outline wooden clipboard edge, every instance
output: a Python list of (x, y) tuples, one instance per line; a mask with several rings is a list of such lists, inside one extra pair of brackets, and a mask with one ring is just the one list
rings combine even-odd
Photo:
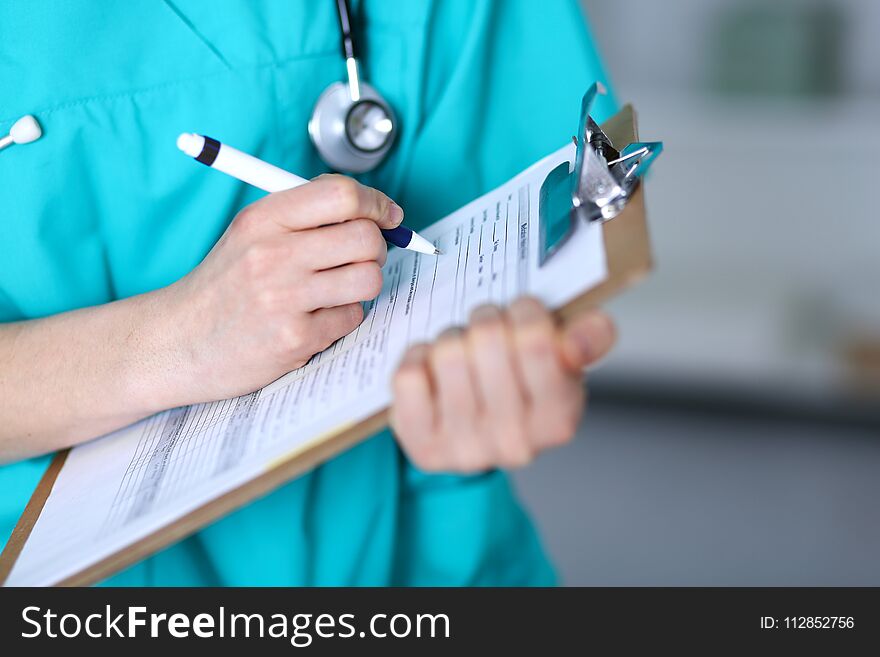
[(55, 586), (87, 586), (102, 580), (193, 534), (213, 522), (267, 494), (376, 433), (388, 424), (388, 409), (379, 412), (329, 438), (319, 439), (288, 457), (280, 460), (263, 474), (241, 486), (218, 497), (147, 536), (77, 573), (58, 582)]
[(556, 314), (563, 322), (586, 309), (597, 307), (647, 276), (653, 267), (649, 236), (646, 220), (643, 189), (640, 185), (622, 213), (603, 225), (603, 237), (605, 245), (608, 275), (604, 281), (557, 310)]
[(65, 449), (55, 455), (44, 473), (16, 524), (0, 556), (0, 586), (5, 582), (38, 519), (69, 453), (70, 449)]
[[(329, 438), (320, 438), (275, 464), (263, 474), (241, 486), (220, 496), (117, 552), (58, 582), (55, 586), (87, 586), (102, 580), (195, 533), (212, 522), (261, 497), (376, 433), (388, 424), (388, 410), (385, 409)], [(652, 261), (644, 202), (643, 188), (641, 184), (622, 213), (603, 225), (603, 239), (605, 246), (608, 274), (605, 280), (557, 310), (555, 314), (563, 322), (585, 309), (596, 307), (646, 276), (652, 268)], [(69, 451), (65, 450), (56, 455), (34, 492), (0, 557), (0, 586), (4, 583), (12, 569), (52, 489)], [(627, 143), (638, 140), (634, 109), (628, 104), (602, 127), (614, 143)]]

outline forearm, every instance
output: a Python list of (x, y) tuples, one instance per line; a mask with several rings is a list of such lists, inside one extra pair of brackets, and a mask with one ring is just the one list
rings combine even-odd
[(171, 288), (103, 305), (60, 314), (42, 319), (0, 325), (0, 444), (0, 462), (12, 461), (69, 446), (106, 433), (163, 409), (186, 403), (189, 371), (183, 362), (185, 351), (181, 350), (169, 303)]

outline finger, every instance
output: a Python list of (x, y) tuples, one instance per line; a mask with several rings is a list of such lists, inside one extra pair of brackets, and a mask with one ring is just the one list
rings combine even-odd
[(493, 306), (481, 306), (473, 311), (468, 332), (468, 347), (480, 398), (483, 402), (485, 414), (493, 434), (496, 453), (496, 462), (505, 467), (519, 467), (530, 461), (533, 454), (525, 432), (526, 398), (514, 360), (510, 333), (504, 316), (498, 308)]
[(425, 345), (414, 345), (407, 350), (392, 380), (393, 401), (390, 414), (390, 422), (405, 452), (418, 465), (426, 469), (432, 469), (439, 464), (436, 460), (436, 448), (435, 442), (437, 412), (433, 384), (428, 363), (429, 347)]
[(403, 218), (403, 210), (382, 192), (361, 184), (352, 178), (334, 174), (320, 176), (312, 181), (294, 189), (274, 193), (254, 203), (250, 211), (267, 218), (289, 230), (303, 230), (360, 218), (372, 220), (382, 228), (391, 228), (400, 224)]
[(449, 442), (445, 446), (458, 469), (465, 471), (473, 471), (485, 466), (488, 462), (489, 451), (485, 441), (479, 441), (479, 411), (481, 404), (474, 381), (463, 333), (460, 329), (450, 329), (440, 335), (430, 352), (429, 360), (437, 396), (438, 424), (442, 439)]
[(561, 339), (563, 362), (569, 370), (579, 372), (585, 367), (596, 363), (608, 353), (616, 341), (616, 330), (613, 322), (609, 316), (600, 310), (593, 310), (576, 316), (567, 322), (563, 330)]
[(360, 262), (346, 265), (332, 269), (316, 272), (307, 277), (303, 286), (303, 305), (305, 310), (314, 310), (318, 308), (328, 308), (373, 299), (380, 293), (383, 281), (381, 270), (377, 262)]
[(387, 257), (387, 245), (377, 225), (372, 221), (364, 219), (356, 219), (346, 222), (293, 233), (288, 237), (295, 242), (298, 261), (306, 268), (315, 271), (324, 270), (352, 263), (376, 261), (381, 268)]
[(580, 375), (574, 376), (562, 364), (558, 339), (558, 330), (552, 317), (537, 300), (525, 298), (514, 302), (509, 311), (517, 361), (527, 393), (531, 401), (529, 425), (532, 438), (542, 445), (556, 444), (569, 439), (575, 430), (582, 411), (584, 394)]
[(323, 308), (316, 310), (309, 315), (312, 324), (309, 333), (312, 337), (311, 344), (307, 346), (311, 354), (317, 353), (324, 350), (340, 338), (350, 333), (356, 329), (364, 317), (362, 304), (358, 303), (351, 303), (330, 308)]

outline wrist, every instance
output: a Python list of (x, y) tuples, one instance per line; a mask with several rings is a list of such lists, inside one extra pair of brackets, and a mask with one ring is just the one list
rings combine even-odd
[(185, 338), (187, 334), (179, 289), (176, 284), (129, 299), (137, 307), (130, 313), (131, 323), (124, 345), (126, 354), (124, 379), (128, 382), (126, 388), (129, 400), (146, 415), (183, 405), (196, 401), (196, 383), (192, 358), (192, 351)]

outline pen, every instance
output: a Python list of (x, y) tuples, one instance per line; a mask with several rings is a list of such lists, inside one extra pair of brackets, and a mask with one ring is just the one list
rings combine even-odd
[[(224, 144), (210, 137), (189, 133), (183, 133), (178, 137), (177, 146), (181, 151), (202, 163), (246, 183), (270, 193), (295, 188), (310, 181)], [(398, 247), (430, 255), (439, 255), (440, 251), (426, 239), (405, 226), (401, 225), (391, 229), (380, 229), (385, 240)]]

